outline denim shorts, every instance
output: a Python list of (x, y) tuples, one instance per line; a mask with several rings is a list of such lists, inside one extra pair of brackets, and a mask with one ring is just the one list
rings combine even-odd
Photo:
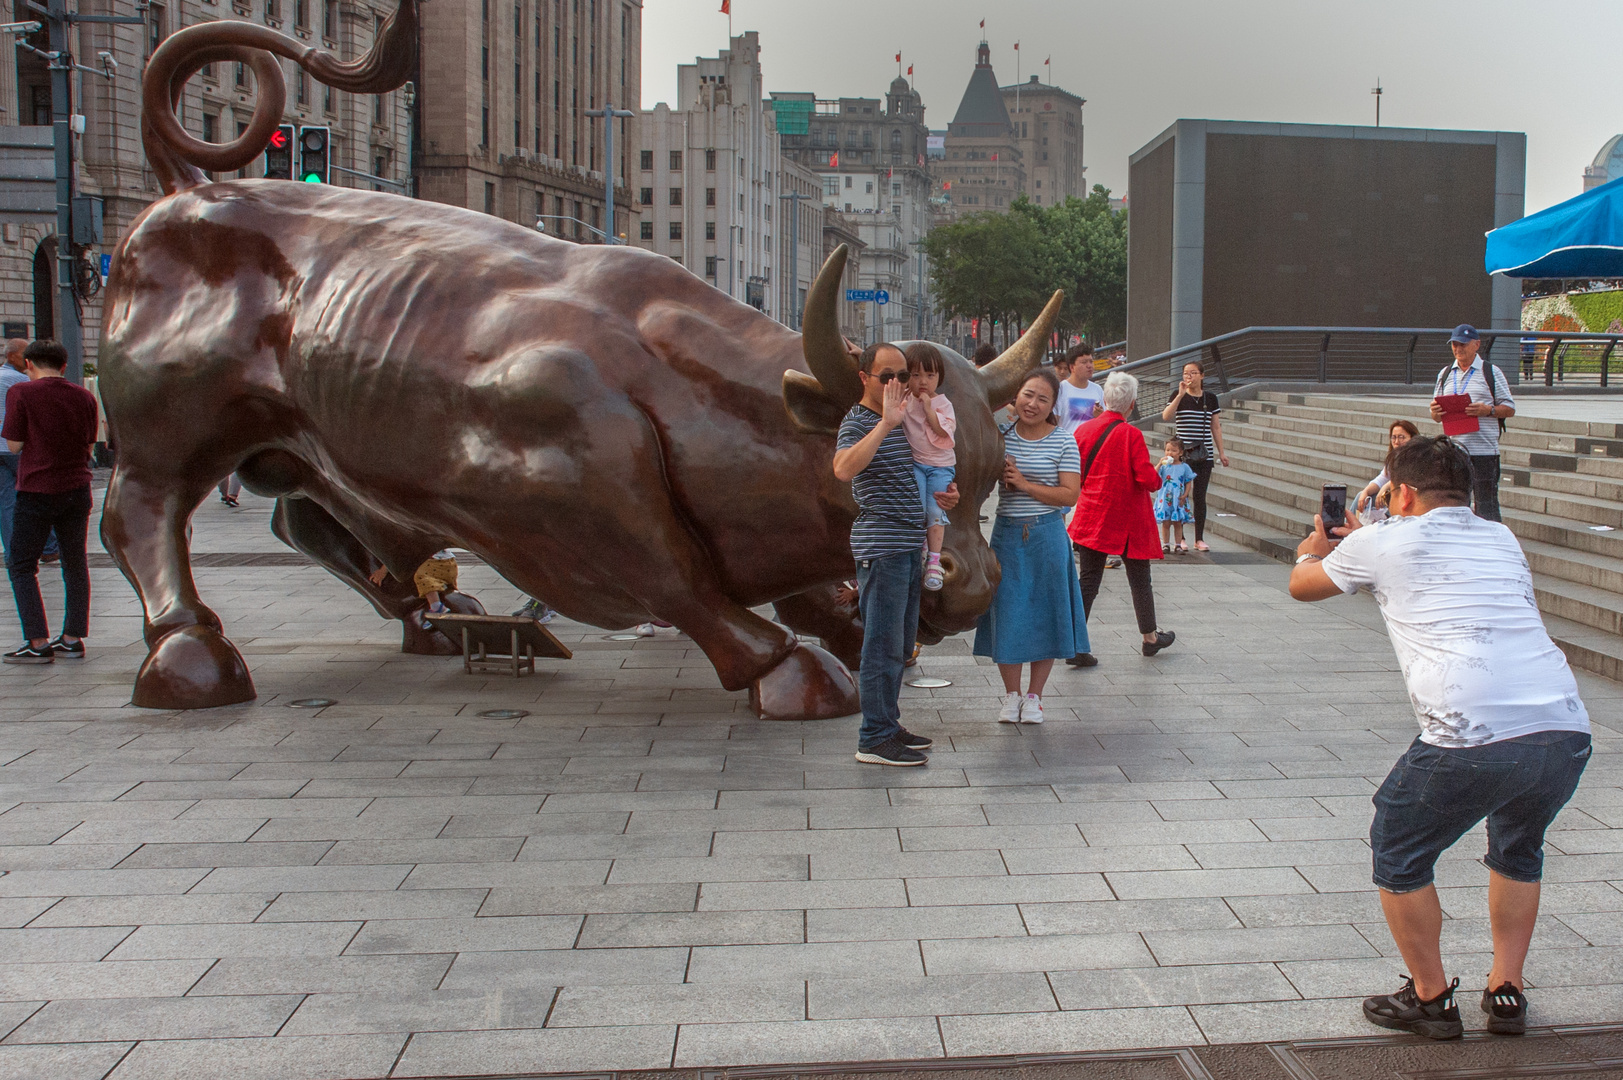
[(1416, 740), (1394, 767), (1373, 798), (1375, 813), (1370, 832), (1374, 884), (1393, 893), (1411, 892), (1431, 884), (1436, 859), (1479, 822), (1487, 818), (1487, 865), (1502, 876), (1520, 882), (1537, 883), (1542, 877), (1542, 845), (1546, 829), (1573, 794), (1592, 752), (1590, 734), (1570, 731), (1548, 731), (1468, 748), (1441, 748)]

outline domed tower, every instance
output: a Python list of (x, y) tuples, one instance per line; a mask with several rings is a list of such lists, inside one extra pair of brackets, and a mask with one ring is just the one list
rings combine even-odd
[(1595, 157), (1592, 164), (1584, 168), (1583, 190), (1587, 191), (1615, 179), (1623, 178), (1623, 133), (1613, 137), (1605, 143)]

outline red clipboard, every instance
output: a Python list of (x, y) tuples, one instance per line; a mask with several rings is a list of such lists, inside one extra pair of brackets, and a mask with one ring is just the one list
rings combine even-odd
[(1468, 394), (1440, 395), (1435, 399), (1442, 411), (1442, 422), (1443, 432), (1447, 437), (1476, 432), (1480, 430), (1479, 418), (1465, 414), (1465, 410), (1472, 400)]

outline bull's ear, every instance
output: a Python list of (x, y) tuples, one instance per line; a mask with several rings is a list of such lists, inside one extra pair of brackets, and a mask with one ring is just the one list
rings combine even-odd
[(783, 394), (787, 412), (794, 426), (800, 431), (811, 434), (835, 435), (847, 411), (829, 398), (816, 378), (803, 372), (790, 369), (785, 371), (783, 378)]

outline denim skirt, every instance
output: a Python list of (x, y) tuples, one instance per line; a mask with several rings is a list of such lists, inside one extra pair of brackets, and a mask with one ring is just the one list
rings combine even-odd
[(1001, 565), (1002, 577), (990, 608), (977, 624), (973, 654), (990, 657), (998, 664), (1015, 664), (1070, 657), (1090, 651), (1081, 590), (1062, 513), (1057, 512), (1029, 517), (996, 517), (990, 544)]

